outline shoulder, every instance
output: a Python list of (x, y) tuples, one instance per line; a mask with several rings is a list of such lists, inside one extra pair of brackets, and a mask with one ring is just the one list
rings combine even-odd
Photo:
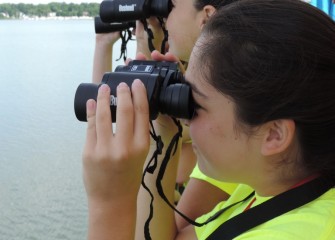
[(211, 184), (225, 192), (229, 194), (230, 195), (234, 192), (238, 184), (234, 183), (229, 183), (216, 180), (207, 176), (203, 173), (200, 170), (197, 164), (196, 165), (191, 174), (190, 177), (193, 178), (205, 181)]
[[(261, 240), (269, 239), (276, 240), (286, 239), (290, 240), (303, 239), (312, 239), (335, 240), (335, 189), (333, 188), (315, 200), (305, 205), (264, 223), (246, 232), (235, 238), (235, 240), (241, 240), (246, 239), (250, 240), (254, 239)], [(223, 214), (216, 220), (208, 224), (204, 227), (196, 228), (196, 232), (199, 239), (204, 239), (210, 235), (218, 226), (236, 214), (243, 211), (243, 206), (240, 206)], [(238, 198), (237, 194), (243, 195), (248, 189), (248, 186), (240, 185), (232, 196), (232, 198)], [(219, 210), (227, 206), (225, 203), (218, 205), (210, 214), (198, 219), (202, 221)]]
[[(222, 209), (223, 209), (230, 205), (240, 201), (247, 197), (249, 195), (253, 192), (252, 188), (248, 186), (243, 184), (239, 184), (231, 196), (227, 201), (220, 202), (212, 211), (200, 217), (196, 220), (198, 223), (202, 223), (209, 219), (212, 216)], [(195, 227), (195, 231), (198, 238), (199, 239), (205, 239), (217, 228), (224, 222), (235, 215), (236, 215), (240, 212), (240, 208), (241, 206), (239, 204), (235, 206), (231, 208), (230, 208), (219, 216), (219, 217), (207, 224), (201, 227)]]

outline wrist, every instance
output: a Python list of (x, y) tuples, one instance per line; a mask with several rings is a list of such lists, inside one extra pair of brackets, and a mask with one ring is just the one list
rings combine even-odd
[(113, 201), (109, 202), (101, 202), (93, 201), (89, 202), (89, 224), (88, 239), (134, 239), (134, 235), (136, 222), (136, 200), (129, 202), (117, 202)]
[(151, 53), (148, 46), (148, 42), (146, 41), (137, 41), (136, 52), (137, 53), (141, 53), (145, 55), (148, 60), (151, 59)]
[(136, 203), (137, 197), (132, 197), (130, 198), (121, 198), (110, 200), (90, 199), (88, 200), (88, 204), (89, 212), (95, 215), (102, 215), (112, 213), (122, 212), (127, 211), (131, 212), (135, 209), (136, 211)]
[(96, 34), (96, 39), (95, 37), (96, 44), (107, 46), (113, 46), (118, 39), (119, 38), (110, 38), (108, 37), (103, 34)]
[(165, 144), (166, 141), (171, 141), (171, 140), (178, 132), (178, 127), (170, 116), (159, 114), (158, 118), (154, 121), (153, 122), (153, 126), (157, 135), (160, 135)]

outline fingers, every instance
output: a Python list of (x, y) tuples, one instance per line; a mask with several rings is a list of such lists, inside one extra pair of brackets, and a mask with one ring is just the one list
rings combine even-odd
[(138, 79), (137, 79), (133, 82), (132, 87), (133, 102), (134, 108), (134, 115), (135, 113), (134, 121), (135, 119), (134, 126), (134, 142), (137, 143), (143, 144), (148, 146), (150, 141), (149, 134), (149, 105), (148, 103), (146, 90), (144, 84)]
[(132, 84), (131, 93), (128, 86), (124, 83), (120, 83), (117, 90), (118, 98), (117, 116), (116, 123), (117, 128), (116, 131), (116, 135), (117, 141), (122, 143), (129, 144), (133, 143), (140, 147), (143, 146), (149, 145), (149, 109), (146, 91), (144, 84), (140, 80), (136, 79)]
[(137, 60), (147, 60), (147, 57), (145, 56), (146, 55), (141, 52), (139, 52), (138, 54), (137, 52), (136, 59)]
[[(136, 54), (136, 58), (134, 59), (139, 60), (147, 60), (147, 57), (141, 52), (140, 52)], [(130, 58), (127, 58), (125, 62), (125, 65), (129, 65), (130, 62), (134, 60)]]
[(152, 52), (151, 55), (152, 59), (156, 61), (166, 61), (165, 56), (165, 55), (156, 50)]
[[(170, 53), (163, 54), (156, 50), (154, 50), (151, 54), (151, 58), (156, 61), (163, 61), (178, 62), (180, 70), (183, 72), (185, 72), (184, 66), (183, 65), (178, 58), (174, 55)], [(147, 60), (147, 59), (146, 55), (140, 52), (138, 52), (136, 56), (136, 60)], [(127, 59), (126, 64), (128, 65), (131, 60), (132, 62), (132, 59)]]
[(152, 59), (158, 61), (166, 61), (177, 62), (180, 60), (177, 57), (170, 53), (166, 53), (165, 55), (156, 50), (155, 52), (154, 50), (151, 54)]
[(151, 54), (152, 59), (156, 61), (163, 61), (178, 62), (178, 64), (179, 68), (182, 73), (185, 73), (185, 68), (184, 66), (179, 59), (179, 58), (172, 54), (168, 52), (165, 55), (161, 53), (158, 51), (153, 51)]
[[(126, 143), (133, 140), (135, 135), (136, 141), (143, 141), (143, 136), (148, 136), (149, 130), (149, 110), (146, 90), (144, 84), (139, 80), (135, 80), (133, 85), (132, 95), (129, 88), (126, 83), (120, 83), (117, 89), (118, 104), (116, 117), (117, 133), (118, 142)], [(110, 89), (108, 85), (104, 84), (100, 86), (97, 99), (97, 103), (92, 99), (87, 102), (87, 118), (88, 122), (87, 137), (87, 144), (90, 146), (109, 143), (113, 135), (112, 130), (112, 124), (110, 108)]]
[(86, 140), (86, 144), (87, 148), (92, 149), (96, 144), (97, 139), (96, 132), (96, 120), (95, 122), (96, 116), (96, 103), (93, 99), (89, 99), (86, 104), (87, 112), (87, 120), (88, 124), (87, 127)]
[(133, 123), (134, 119), (133, 106), (130, 90), (127, 84), (123, 82), (122, 82), (118, 85), (117, 90), (117, 95), (118, 101), (117, 99), (116, 120), (116, 131), (117, 141), (121, 143), (128, 143), (132, 140), (133, 128), (134, 127)]
[(133, 60), (131, 58), (127, 58), (125, 62), (125, 65), (129, 65), (129, 63)]
[(96, 116), (96, 128), (98, 145), (100, 142), (104, 144), (108, 143), (109, 140), (113, 133), (112, 132), (112, 124), (110, 106), (110, 89), (108, 85), (104, 84), (102, 85), (101, 85), (98, 91), (97, 101)]

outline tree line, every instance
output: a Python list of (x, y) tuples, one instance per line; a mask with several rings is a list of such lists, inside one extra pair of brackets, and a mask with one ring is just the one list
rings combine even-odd
[(0, 4), (0, 19), (8, 19), (6, 18), (12, 19), (21, 18), (23, 14), (28, 17), (48, 17), (52, 12), (54, 16), (63, 17), (68, 17), (75, 16), (79, 17), (86, 16), (93, 17), (99, 14), (99, 9), (100, 3), (82, 3), (78, 4), (70, 3), (58, 3), (54, 2), (46, 4), (36, 4), (38, 5), (30, 4), (25, 4), (21, 3), (17, 4), (9, 4), (11, 3)]

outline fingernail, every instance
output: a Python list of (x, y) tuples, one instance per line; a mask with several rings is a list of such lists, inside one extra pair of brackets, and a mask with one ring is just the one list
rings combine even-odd
[(109, 92), (109, 86), (106, 84), (102, 84), (99, 89), (100, 92), (104, 93)]
[(87, 102), (87, 108), (90, 110), (94, 109), (96, 104), (95, 100), (91, 99), (90, 98)]
[(133, 86), (144, 86), (143, 82), (139, 79), (135, 79), (133, 83)]
[(125, 82), (121, 82), (118, 86), (117, 88), (120, 89), (129, 89), (129, 87)]

